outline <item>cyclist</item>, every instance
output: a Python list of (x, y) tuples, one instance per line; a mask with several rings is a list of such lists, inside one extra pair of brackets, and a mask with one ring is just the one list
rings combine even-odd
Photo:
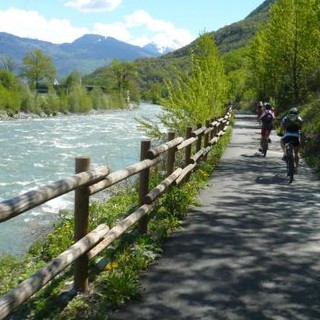
[(260, 123), (260, 120), (259, 120), (263, 112), (264, 106), (263, 107), (263, 102), (261, 101), (260, 100), (257, 104), (257, 110), (256, 108), (257, 118), (257, 122)]
[(264, 139), (268, 139), (269, 144), (271, 142), (270, 138), (270, 134), (273, 128), (273, 121), (275, 117), (274, 113), (272, 109), (272, 105), (268, 102), (264, 103), (264, 110), (258, 120), (262, 123), (261, 130), (260, 146), (259, 150), (260, 152), (264, 151), (262, 149)]
[(289, 114), (284, 117), (281, 122), (282, 127), (284, 131), (283, 137), (280, 140), (280, 144), (283, 151), (283, 156), (282, 160), (286, 161), (285, 150), (285, 144), (291, 142), (292, 142), (293, 146), (294, 155), (295, 169), (295, 173), (297, 173), (297, 169), (299, 165), (299, 149), (301, 141), (301, 131), (303, 120), (299, 115), (298, 109), (294, 107), (290, 109)]

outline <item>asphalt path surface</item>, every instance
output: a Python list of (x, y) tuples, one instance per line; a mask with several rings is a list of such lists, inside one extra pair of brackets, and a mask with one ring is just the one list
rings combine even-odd
[(288, 184), (278, 136), (272, 134), (270, 148), (265, 158), (258, 153), (260, 130), (253, 116), (237, 114), (232, 139), (223, 156), (219, 165), (209, 181), (209, 186), (200, 193), (201, 206), (191, 209), (183, 225), (183, 230), (175, 233), (166, 243), (162, 257), (154, 262), (141, 281), (143, 296), (141, 301), (128, 303), (114, 312), (111, 319), (159, 320), (166, 319), (221, 319), (225, 320), (294, 319), (301, 320), (320, 319), (320, 183), (302, 160), (299, 172), (292, 184)]

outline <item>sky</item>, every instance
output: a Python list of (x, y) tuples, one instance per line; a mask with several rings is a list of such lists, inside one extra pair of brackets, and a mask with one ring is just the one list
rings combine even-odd
[(149, 43), (154, 43), (160, 48), (166, 48), (177, 49), (190, 43), (202, 33), (216, 31), (220, 28), (243, 19), (265, 1), (263, 0), (137, 0), (0, 0), (0, 32), (6, 32), (21, 37), (42, 40), (58, 44), (71, 42), (85, 34), (96, 34), (117, 39), (133, 45), (143, 46)]

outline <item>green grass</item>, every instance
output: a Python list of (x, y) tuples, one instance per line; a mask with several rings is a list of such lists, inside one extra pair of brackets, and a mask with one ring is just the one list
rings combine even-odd
[(320, 113), (314, 111), (320, 109), (320, 97), (316, 98), (306, 105), (302, 106), (300, 114), (304, 121), (302, 130), (303, 134), (302, 154), (305, 159), (310, 167), (314, 169), (314, 171), (320, 176), (320, 147), (319, 149), (320, 141)]

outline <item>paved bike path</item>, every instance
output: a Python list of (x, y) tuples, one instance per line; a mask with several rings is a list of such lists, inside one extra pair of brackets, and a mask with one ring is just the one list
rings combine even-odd
[(129, 303), (113, 313), (111, 319), (159, 320), (198, 319), (248, 320), (271, 319), (320, 319), (320, 183), (303, 162), (293, 184), (288, 184), (285, 175), (285, 165), (281, 158), (279, 139), (276, 135), (271, 135), (272, 141), (266, 158), (257, 155), (259, 130), (254, 116), (238, 114), (231, 142), (225, 152), (218, 167), (210, 179), (209, 184), (200, 194), (201, 206), (191, 209), (181, 230), (173, 235), (166, 244), (163, 256), (152, 265), (141, 281), (141, 285), (144, 289), (142, 301)]

